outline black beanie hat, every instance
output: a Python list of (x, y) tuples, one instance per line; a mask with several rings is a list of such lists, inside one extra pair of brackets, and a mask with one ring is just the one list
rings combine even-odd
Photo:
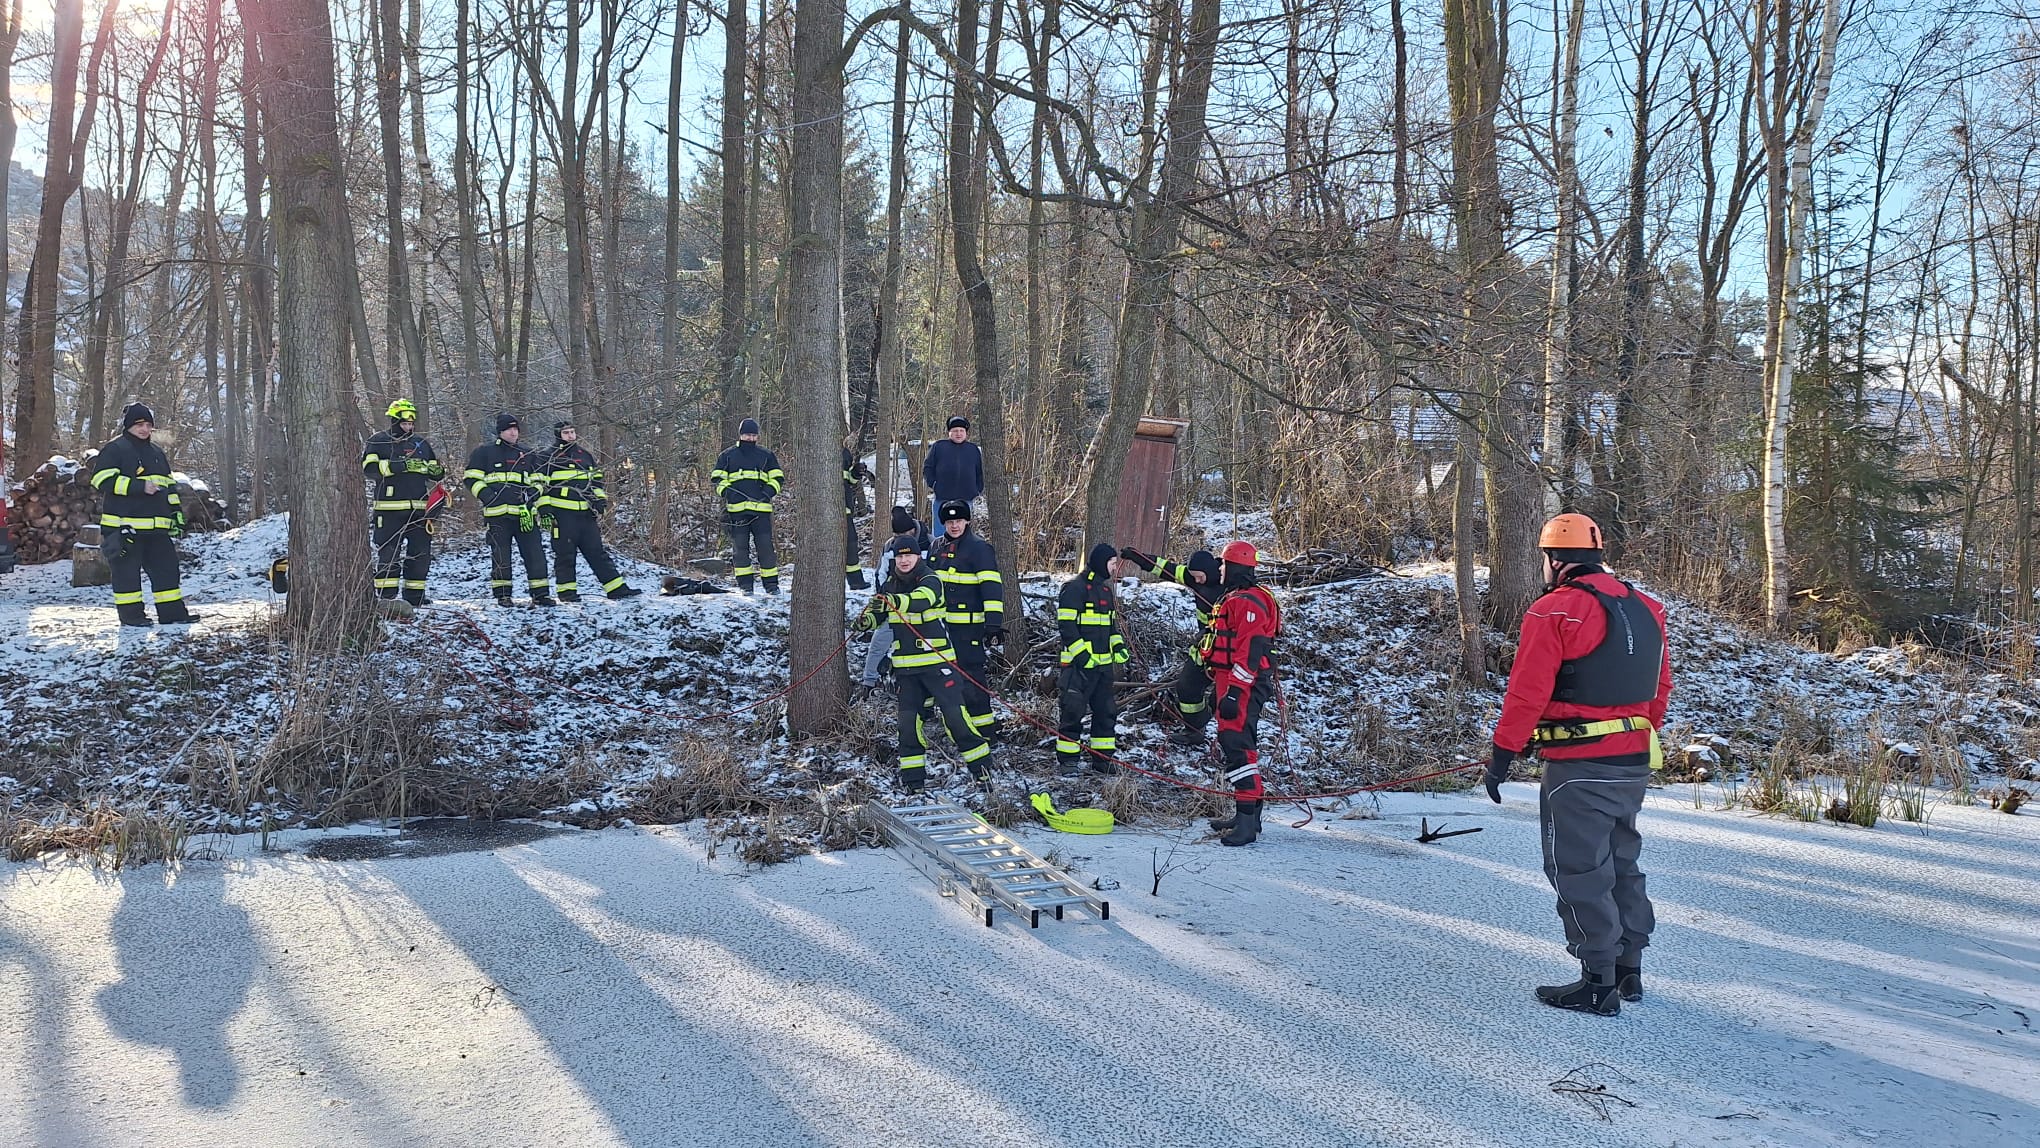
[(505, 412), (497, 414), (495, 426), (498, 435), (511, 428), (521, 428), (521, 422), (515, 415)]
[(967, 522), (972, 518), (970, 503), (960, 500), (950, 500), (941, 504), (939, 508), (939, 520), (944, 524), (954, 520), (963, 520)]
[(562, 420), (557, 422), (552, 426), (556, 441), (562, 439), (564, 430), (574, 428), (575, 424), (570, 420)]
[(970, 428), (970, 423), (967, 417), (959, 415), (953, 416), (948, 420), (947, 429), (954, 429), (961, 428), (968, 431)]
[(1094, 577), (1103, 578), (1108, 576), (1108, 563), (1119, 554), (1111, 544), (1102, 542), (1094, 545), (1089, 554), (1086, 569), (1086, 573)]
[(896, 506), (891, 511), (891, 521), (892, 533), (896, 535), (917, 532), (918, 524), (910, 511), (906, 507)]
[(755, 419), (746, 417), (740, 424), (738, 436), (749, 435), (757, 436), (761, 433), (759, 424)]
[(122, 431), (124, 432), (139, 422), (147, 421), (153, 425), (156, 421), (150, 408), (140, 402), (129, 405), (125, 408), (122, 415)]
[(1222, 575), (1219, 559), (1209, 549), (1200, 549), (1192, 554), (1186, 563), (1187, 569), (1204, 573), (1209, 583), (1216, 584)]

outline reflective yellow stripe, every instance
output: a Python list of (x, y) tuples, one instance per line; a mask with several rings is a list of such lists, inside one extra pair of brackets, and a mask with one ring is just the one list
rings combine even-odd
[(96, 472), (91, 476), (90, 483), (95, 489), (99, 487), (110, 479), (117, 480), (113, 493), (123, 495), (127, 493), (125, 479), (121, 477), (118, 468), (106, 468)]
[(727, 503), (725, 509), (729, 512), (739, 512), (750, 511), (767, 514), (774, 512), (771, 504), (766, 502), (745, 501), (736, 503)]
[(372, 509), (379, 512), (396, 511), (423, 510), (427, 508), (426, 500), (418, 499), (416, 500), (377, 500), (372, 505)]
[(1058, 738), (1056, 745), (1056, 751), (1060, 754), (1074, 755), (1080, 752), (1080, 745), (1076, 741)]
[(1553, 723), (1541, 724), (1533, 730), (1532, 744), (1544, 744), (1595, 739), (1622, 733), (1644, 731), (1649, 731), (1649, 763), (1652, 770), (1660, 770), (1663, 765), (1662, 743), (1657, 730), (1646, 717), (1635, 716), (1584, 723)]
[(912, 768), (925, 768), (926, 754), (904, 755), (900, 759), (900, 766), (901, 770)]
[(626, 581), (625, 577), (620, 575), (612, 579), (603, 583), (603, 587), (606, 592), (612, 591), (624, 585)]
[(967, 763), (981, 759), (990, 753), (990, 745), (986, 742), (981, 742), (971, 749), (963, 751), (960, 756), (962, 760)]
[(168, 516), (148, 517), (128, 517), (102, 513), (100, 524), (102, 528), (132, 528), (138, 530), (168, 530), (174, 527), (174, 520)]
[(183, 598), (183, 593), (180, 587), (168, 590), (159, 590), (154, 593), (154, 600), (159, 604), (168, 602), (179, 601)]
[(1076, 621), (1078, 616), (1077, 611), (1073, 608), (1058, 608), (1057, 615), (1058, 621)]
[(116, 591), (113, 595), (116, 606), (141, 604), (144, 596), (141, 591), (123, 592)]

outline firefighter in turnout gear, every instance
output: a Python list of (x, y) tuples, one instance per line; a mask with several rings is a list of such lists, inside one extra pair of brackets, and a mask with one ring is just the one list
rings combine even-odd
[(732, 543), (732, 574), (742, 592), (751, 592), (755, 577), (762, 577), (766, 594), (777, 594), (779, 572), (773, 537), (773, 499), (780, 493), (786, 478), (774, 453), (758, 446), (759, 423), (747, 417), (741, 422), (738, 442), (720, 453), (711, 476), (724, 502), (724, 524)]
[(1273, 645), (1281, 630), (1280, 610), (1271, 593), (1256, 582), (1258, 555), (1252, 544), (1235, 540), (1221, 552), (1221, 586), (1226, 593), (1215, 610), (1203, 660), (1213, 683), (1219, 742), (1227, 778), (1235, 795), (1235, 816), (1211, 821), (1213, 828), (1222, 831), (1221, 844), (1236, 847), (1254, 842), (1260, 834), (1264, 785), (1258, 766), (1258, 724), (1262, 711), (1275, 692)]
[(966, 677), (963, 688), (965, 712), (974, 729), (989, 737), (996, 734), (990, 698), (985, 685), (988, 681), (987, 647), (1004, 641), (1003, 583), (993, 545), (971, 531), (970, 504), (954, 499), (939, 507), (944, 533), (936, 538), (929, 560), (942, 583), (946, 607), (945, 620), (958, 665)]
[(515, 416), (504, 412), (496, 418), (497, 438), (471, 452), (463, 478), (483, 508), (491, 552), (491, 589), (498, 605), (512, 605), (511, 550), (514, 544), (522, 559), (533, 606), (554, 606), (540, 531), (538, 504), (547, 476), (546, 456), (520, 446), (521, 424)]
[(149, 408), (136, 402), (122, 412), (122, 433), (102, 448), (93, 459), (90, 483), (102, 495), (101, 548), (109, 568), (114, 599), (122, 626), (152, 626), (144, 601), (142, 578), (147, 575), (162, 624), (183, 624), (197, 621), (184, 600), (174, 539), (182, 535), (185, 521), (176, 481), (171, 475), (166, 454), (151, 441), (155, 421)]
[(1204, 745), (1211, 709), (1212, 682), (1199, 653), (1208, 644), (1214, 611), (1224, 595), (1219, 559), (1208, 550), (1196, 550), (1186, 564), (1153, 557), (1131, 548), (1121, 548), (1121, 560), (1191, 590), (1200, 625), (1194, 642), (1182, 657), (1173, 693), (1182, 724), (1169, 738), (1177, 745)]
[(1513, 759), (1533, 749), (1544, 763), (1539, 805), (1545, 874), (1553, 887), (1569, 952), (1581, 963), (1578, 981), (1535, 989), (1539, 999), (1555, 1007), (1609, 1016), (1642, 997), (1641, 956), (1654, 928), (1654, 910), (1646, 893), (1637, 820), (1652, 772), (1663, 763), (1659, 735), (1672, 685), (1664, 606), (1601, 567), (1603, 540), (1598, 525), (1585, 515), (1568, 512), (1545, 523), (1540, 536), (1548, 590), (1526, 612), (1485, 779), (1489, 796), (1497, 803)]
[(964, 712), (963, 682), (946, 632), (942, 582), (910, 541), (895, 540), (886, 547), (887, 575), (881, 580), (876, 596), (857, 620), (857, 628), (869, 631), (888, 624), (893, 638), (891, 660), (898, 689), (899, 759), (901, 784), (912, 793), (926, 785), (926, 746), (923, 712), (930, 707), (939, 713), (971, 776), (988, 784), (990, 745), (973, 727)]
[(592, 454), (578, 444), (577, 430), (570, 421), (555, 423), (555, 445), (542, 466), (546, 473), (546, 487), (536, 505), (552, 519), (551, 533), (557, 596), (561, 602), (580, 602), (575, 556), (583, 557), (609, 599), (622, 600), (640, 596), (642, 591), (629, 586), (617, 570), (602, 540), (598, 517), (609, 507), (603, 473)]
[(388, 599), (401, 595), (414, 606), (425, 604), (431, 552), (431, 523), (428, 517), (431, 495), (447, 472), (428, 441), (415, 432), (417, 409), (411, 400), (399, 399), (388, 407), (389, 429), (374, 435), (367, 441), (361, 464), (363, 474), (376, 490), (371, 504), (374, 515), (373, 539), (377, 554), (375, 587), (380, 597)]
[(862, 461), (853, 454), (855, 435), (845, 438), (842, 454), (842, 469), (844, 488), (845, 539), (845, 576), (848, 589), (861, 590), (869, 588), (862, 566), (862, 555), (855, 519), (861, 482), (869, 474)]
[[(1089, 749), (1108, 755), (1117, 753), (1115, 683), (1130, 655), (1117, 626), (1115, 581), (1121, 567), (1116, 549), (1102, 542), (1091, 548), (1084, 571), (1064, 583), (1058, 595), (1056, 620), (1061, 641), (1059, 689), (1060, 716), (1056, 746), (1060, 771), (1066, 778), (1082, 772), (1082, 738), (1086, 713), (1090, 719)], [(1098, 772), (1117, 772), (1114, 764), (1093, 754), (1091, 764)]]

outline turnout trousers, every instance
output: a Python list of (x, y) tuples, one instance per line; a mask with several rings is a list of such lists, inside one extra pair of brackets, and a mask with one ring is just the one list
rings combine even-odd
[(748, 592), (752, 588), (754, 576), (762, 576), (767, 592), (776, 592), (779, 572), (773, 536), (773, 515), (768, 512), (749, 512), (725, 523), (732, 547), (731, 573), (741, 589)]
[[(1071, 665), (1061, 668), (1058, 695), (1060, 713), (1056, 746), (1059, 766), (1064, 774), (1079, 772), (1085, 744), (1082, 740), (1086, 715), (1090, 721), (1088, 748), (1107, 754), (1117, 754), (1116, 729), (1117, 705), (1114, 688), (1117, 666), (1111, 665), (1084, 668)], [(1101, 772), (1112, 772), (1117, 768), (1110, 763), (1094, 756), (1090, 764)]]
[(487, 533), (491, 554), (491, 589), (495, 599), (507, 601), (512, 597), (511, 553), (513, 545), (522, 559), (530, 594), (534, 597), (550, 596), (551, 589), (547, 571), (544, 546), (538, 530), (523, 531), (518, 529), (518, 516), (502, 515), (487, 519)]
[(425, 511), (383, 511), (376, 513), (373, 534), (377, 555), (377, 565), (374, 585), (380, 598), (396, 598), (400, 590), (404, 599), (414, 605), (422, 604), (425, 597), (432, 547), (432, 542)]
[(1182, 658), (1180, 668), (1173, 687), (1173, 693), (1178, 711), (1187, 728), (1201, 733), (1210, 722), (1212, 682), (1209, 672), (1195, 656), (1187, 651)]
[(981, 762), (990, 754), (990, 745), (972, 726), (965, 714), (961, 677), (947, 665), (894, 670), (898, 687), (899, 763), (902, 770), (925, 767), (927, 745), (923, 726), (924, 708), (933, 708), (941, 717), (963, 761), (976, 773), (983, 769)]
[(576, 554), (584, 558), (605, 594), (623, 587), (625, 579), (619, 575), (604, 545), (597, 515), (592, 511), (556, 508), (553, 513), (552, 545), (556, 588), (559, 593), (578, 593)]
[(145, 573), (150, 584), (160, 621), (174, 624), (190, 615), (181, 590), (180, 570), (174, 540), (166, 530), (136, 530), (130, 535), (110, 528), (102, 531), (102, 549), (108, 564), (112, 589), (118, 614), (122, 621), (144, 621), (147, 617), (142, 584)]
[(948, 634), (963, 681), (961, 685), (964, 711), (972, 727), (981, 733), (993, 723), (993, 716), (989, 694), (985, 686), (989, 684), (988, 651), (984, 639), (984, 626), (973, 623), (948, 623)]
[(1645, 877), (1638, 864), (1642, 843), (1636, 824), (1650, 774), (1648, 765), (1617, 765), (1591, 760), (1546, 760), (1540, 792), (1539, 813), (1545, 873), (1554, 890), (1569, 952), (1591, 971), (1611, 973), (1614, 964), (1636, 966), (1654, 928), (1654, 910), (1646, 894)]

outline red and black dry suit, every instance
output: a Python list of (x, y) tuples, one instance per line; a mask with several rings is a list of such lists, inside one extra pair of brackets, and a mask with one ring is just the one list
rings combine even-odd
[[(191, 617), (181, 589), (179, 562), (174, 540), (183, 530), (181, 499), (162, 448), (124, 431), (90, 459), (91, 485), (102, 494), (101, 547), (109, 568), (114, 599), (120, 621), (133, 625), (148, 624), (141, 579), (147, 573), (161, 622), (178, 623)], [(153, 482), (157, 490), (149, 494), (146, 485)]]
[[(1214, 612), (1225, 591), (1221, 584), (1221, 562), (1208, 550), (1197, 550), (1185, 564), (1122, 550), (1122, 557), (1163, 579), (1185, 586), (1192, 594), (1198, 618), (1198, 631), (1191, 647), (1184, 652), (1173, 689), (1177, 708), (1187, 728), (1201, 734), (1210, 719), (1211, 678), (1199, 656), (1209, 638)], [(1202, 573), (1201, 582), (1193, 575)]]
[(427, 440), (415, 433), (405, 433), (394, 419), (389, 430), (372, 435), (365, 446), (361, 467), (365, 478), (375, 487), (373, 537), (376, 553), (375, 589), (382, 598), (402, 596), (414, 605), (424, 604), (431, 554), (428, 499), (446, 471)]
[(514, 544), (522, 560), (530, 593), (534, 601), (550, 601), (551, 589), (544, 548), (537, 525), (537, 506), (548, 470), (545, 455), (499, 438), (476, 448), (469, 457), (464, 477), (471, 491), (483, 508), (491, 554), (491, 591), (497, 600), (507, 602), (512, 598), (511, 549)]
[(900, 574), (890, 546), (886, 555), (889, 573), (878, 589), (878, 595), (859, 619), (859, 628), (869, 630), (883, 624), (891, 628), (893, 673), (897, 684), (898, 747), (902, 783), (910, 790), (919, 790), (925, 784), (926, 740), (923, 725), (924, 709), (931, 705), (941, 716), (962, 759), (974, 776), (983, 777), (988, 771), (989, 743), (977, 733), (965, 714), (963, 687), (944, 625), (945, 609), (941, 580), (925, 562), (918, 561), (911, 573)]
[(1663, 720), (1672, 683), (1663, 605), (1591, 564), (1574, 568), (1565, 581), (1538, 599), (1527, 612), (1493, 743), (1518, 754), (1534, 746), (1545, 765), (1539, 803), (1545, 871), (1555, 891), (1569, 949), (1588, 969), (1609, 972), (1615, 964), (1637, 968), (1655, 923), (1639, 863), (1641, 840), (1635, 824), (1651, 773), (1660, 756), (1657, 731)]
[(965, 712), (973, 728), (983, 733), (994, 721), (989, 695), (984, 684), (988, 682), (987, 642), (998, 641), (1004, 630), (1003, 583), (993, 546), (970, 529), (966, 521), (964, 534), (951, 539), (946, 533), (936, 536), (928, 560), (942, 583), (945, 605), (944, 619), (958, 665), (965, 676), (963, 691)]
[(577, 555), (585, 560), (607, 596), (626, 597), (626, 580), (617, 570), (602, 539), (598, 517), (609, 507), (604, 475), (594, 456), (577, 442), (572, 444), (556, 438), (554, 447), (539, 466), (546, 474), (547, 485), (536, 506), (552, 518), (551, 534), (556, 588), (563, 600), (578, 600)]
[(1061, 640), (1057, 755), (1063, 774), (1080, 773), (1085, 716), (1090, 718), (1089, 742), (1093, 767), (1107, 773), (1117, 768), (1096, 754), (1117, 754), (1115, 683), (1130, 655), (1116, 621), (1116, 590), (1108, 568), (1115, 553), (1109, 545), (1100, 544), (1090, 553), (1084, 573), (1065, 582), (1058, 594), (1057, 624)]
[(1226, 771), (1237, 801), (1260, 801), (1265, 791), (1258, 767), (1258, 722), (1263, 708), (1275, 693), (1275, 666), (1272, 655), (1273, 642), (1281, 632), (1280, 610), (1269, 590), (1251, 582), (1252, 570), (1230, 567), (1239, 573), (1215, 612), (1204, 659), (1217, 701), (1218, 739)]

